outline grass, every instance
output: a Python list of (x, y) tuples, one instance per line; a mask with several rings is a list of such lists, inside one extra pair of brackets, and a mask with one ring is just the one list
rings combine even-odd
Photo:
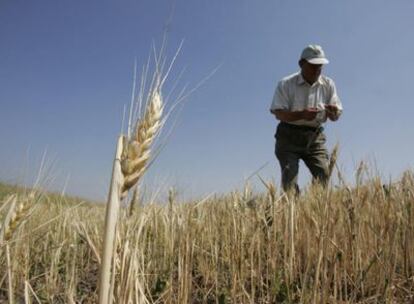
[[(412, 303), (414, 291), (414, 180), (411, 173), (406, 173), (399, 182), (385, 187), (379, 178), (372, 178), (353, 187), (325, 190), (317, 186), (308, 189), (298, 198), (289, 198), (276, 192), (254, 194), (249, 191), (237, 192), (196, 202), (177, 202), (172, 194), (167, 205), (154, 204), (141, 206), (130, 216), (127, 210), (121, 210), (116, 239), (113, 297), (115, 303)], [(0, 244), (0, 302), (9, 298), (10, 283), (16, 303), (31, 301), (35, 303), (97, 303), (97, 286), (105, 208), (97, 204), (67, 203), (71, 199), (55, 197), (49, 200), (45, 193), (37, 206), (24, 220), (8, 241), (12, 282), (8, 283), (6, 244)]]

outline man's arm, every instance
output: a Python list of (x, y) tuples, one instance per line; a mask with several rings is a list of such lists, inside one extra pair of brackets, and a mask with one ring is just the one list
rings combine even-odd
[(326, 113), (328, 118), (332, 121), (337, 121), (341, 115), (342, 111), (342, 104), (340, 99), (337, 93), (337, 90), (335, 84), (330, 78), (329, 81), (331, 92), (331, 96), (329, 100), (325, 106)]
[(272, 114), (274, 114), (278, 120), (282, 121), (283, 122), (287, 122), (287, 123), (299, 120), (311, 120), (315, 119), (316, 115), (318, 114), (318, 110), (316, 109), (310, 108), (312, 109), (308, 109), (301, 111), (296, 111), (292, 112), (283, 110), (270, 110)]

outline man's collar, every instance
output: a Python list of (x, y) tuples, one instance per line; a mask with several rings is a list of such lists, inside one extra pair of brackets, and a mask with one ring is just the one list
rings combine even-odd
[[(305, 79), (303, 77), (300, 71), (298, 73), (297, 83), (298, 85), (302, 85), (306, 83), (307, 83)], [(322, 76), (319, 76), (317, 81), (314, 83), (321, 84), (322, 84)]]
[(306, 82), (303, 77), (301, 73), (300, 72), (298, 73), (297, 84), (300, 85), (305, 84)]

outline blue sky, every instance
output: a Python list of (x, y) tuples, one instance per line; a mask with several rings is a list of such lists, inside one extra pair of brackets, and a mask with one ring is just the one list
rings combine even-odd
[[(414, 145), (411, 139), (414, 123), (410, 116), (414, 111), (410, 77), (414, 68), (413, 54), (414, 2), (407, 0), (386, 1), (380, 0), (314, 1), (276, 0), (272, 1), (160, 0), (89, 1), (73, 0), (41, 0), (35, 1), (5, 0), (0, 2), (0, 141), (0, 179), (9, 182), (30, 184), (39, 167), (42, 154), (47, 149), (47, 162), (52, 165), (47, 185), (58, 192), (67, 182), (66, 193), (101, 200), (106, 198), (116, 140), (121, 127), (123, 108), (130, 102), (134, 59), (140, 68), (146, 61), (153, 41), (159, 46), (169, 16), (173, 13), (168, 28), (168, 52), (171, 56), (184, 38), (184, 45), (170, 80), (185, 68), (180, 84), (194, 86), (219, 65), (219, 70), (189, 98), (178, 118), (178, 123), (166, 147), (146, 176), (146, 183), (151, 188), (176, 187), (182, 195), (197, 196), (212, 192), (226, 192), (243, 186), (245, 178), (265, 164), (259, 174), (280, 183), (279, 168), (273, 153), (276, 121), (268, 111), (276, 83), (282, 77), (298, 70), (297, 61), (302, 48), (310, 43), (322, 44), (331, 62), (323, 72), (334, 79), (344, 106), (344, 113), (340, 121), (326, 125), (329, 148), (339, 141), (341, 146), (339, 164), (350, 181), (359, 160), (369, 160), (384, 178), (395, 177), (413, 166), (412, 153)], [(302, 164), (300, 178), (303, 185), (310, 178), (307, 170)]]

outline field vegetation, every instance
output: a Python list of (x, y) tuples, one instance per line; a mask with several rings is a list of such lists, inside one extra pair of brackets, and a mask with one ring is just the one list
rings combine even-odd
[[(413, 303), (414, 287), (414, 179), (412, 173), (406, 171), (398, 182), (385, 185), (378, 177), (362, 178), (363, 173), (359, 172), (356, 184), (351, 187), (344, 184), (326, 189), (312, 184), (298, 197), (281, 194), (272, 183), (266, 183), (265, 193), (253, 193), (247, 186), (244, 190), (191, 202), (177, 202), (174, 191), (170, 191), (168, 204), (138, 202), (133, 213), (127, 208), (122, 208), (119, 215), (110, 292), (113, 303)], [(44, 192), (0, 185), (0, 224), (0, 303), (98, 303), (98, 277), (101, 260), (105, 212), (104, 206)]]

